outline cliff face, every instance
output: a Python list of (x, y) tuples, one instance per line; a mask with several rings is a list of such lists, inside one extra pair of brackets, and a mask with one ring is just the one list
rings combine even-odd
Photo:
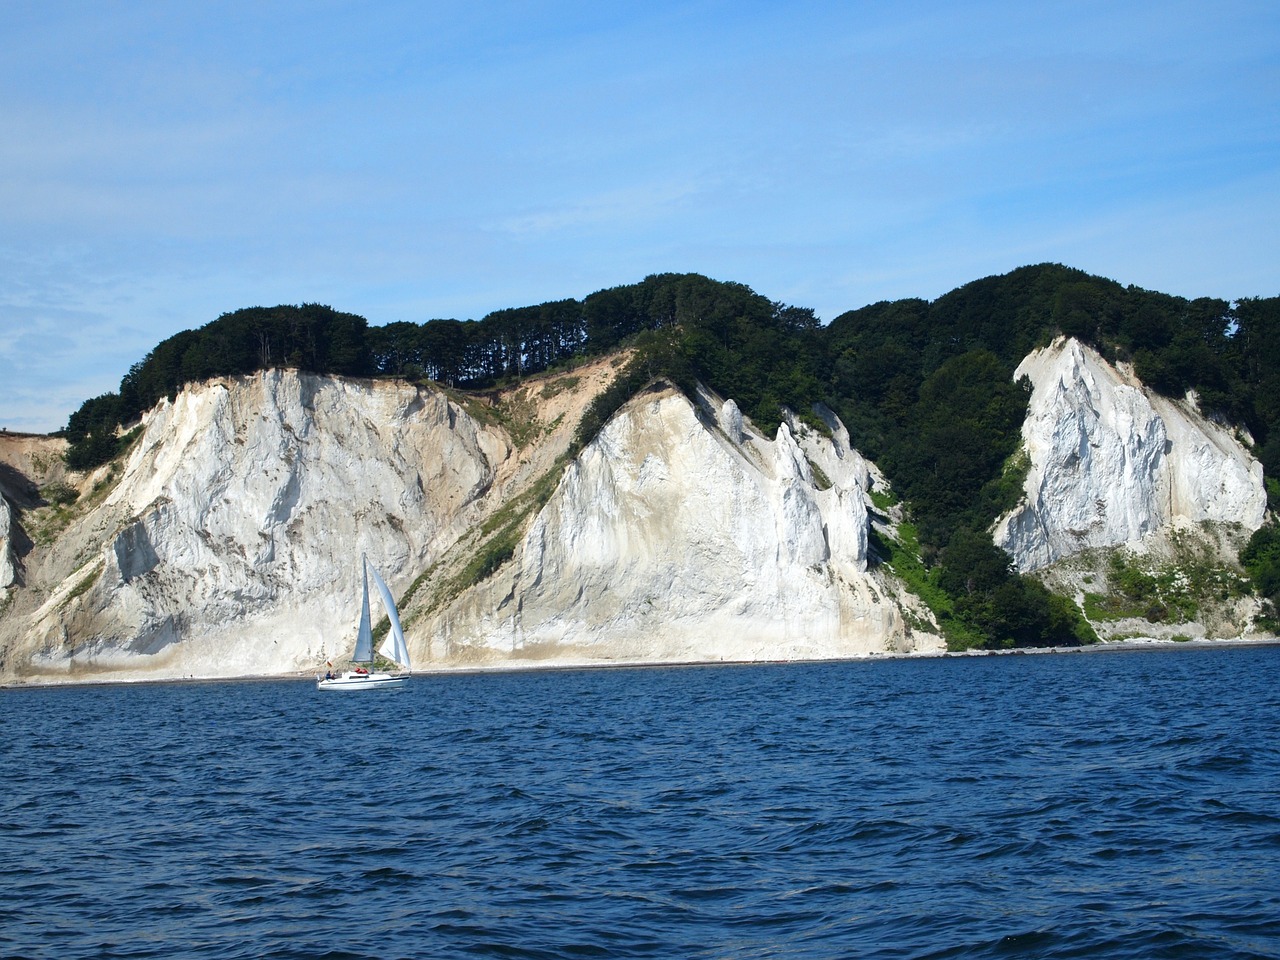
[(402, 385), (377, 384), (274, 371), (241, 380), (213, 381), (152, 410), (115, 486), (61, 535), (50, 550), (34, 550), (27, 560), (29, 589), (17, 598), (1, 630), (6, 674), (167, 676), (281, 673), (337, 655), (355, 614), (354, 577), (362, 550), (370, 553), (390, 577), (410, 574), (467, 522), (469, 507), (492, 489), (511, 448), (501, 431), (484, 428), (441, 395)]
[[(866, 571), (866, 466), (833, 416), (833, 437), (783, 427), (773, 442), (749, 432), (731, 401), (711, 415), (670, 390), (631, 403), (567, 469), (559, 465), (583, 406), (609, 381), (613, 369), (605, 362), (559, 380), (547, 377), (471, 414), (441, 393), (400, 383), (352, 381), (281, 371), (196, 386), (151, 411), (119, 477), (103, 473), (83, 481), (87, 493), (74, 522), (26, 557), (27, 588), (16, 592), (0, 630), (0, 679), (149, 678), (275, 674), (309, 670), (349, 654), (357, 612), (359, 557), (365, 552), (401, 596), (422, 571), (453, 573), (468, 562), (479, 535), (541, 478), (559, 479), (544, 507), (529, 514), (515, 555), (497, 574), (442, 601), (430, 581), (404, 609), (411, 654), (419, 666), (535, 659), (557, 662), (815, 657), (939, 645), (936, 637), (909, 639), (896, 604)], [(811, 459), (830, 480), (815, 482)]]
[(1028, 355), (1014, 375), (1029, 377), (1034, 387), (1022, 434), (1030, 464), (1023, 503), (998, 523), (994, 537), (1023, 571), (1036, 570), (1089, 548), (1138, 545), (1177, 526), (1210, 523), (1239, 524), (1246, 531), (1256, 530), (1262, 523), (1267, 503), (1262, 468), (1227, 429), (1201, 416), (1190, 402), (1175, 402), (1147, 390), (1129, 370), (1108, 365), (1096, 352), (1070, 339)]
[(444, 611), (422, 620), (418, 635), (430, 659), (491, 661), (504, 658), (590, 660), (738, 660), (828, 658), (938, 648), (937, 637), (910, 635), (884, 581), (868, 572), (866, 495), (869, 469), (836, 419), (830, 416), (831, 436), (784, 423), (773, 441), (747, 430), (735, 405), (705, 396), (697, 406), (672, 389), (633, 399), (566, 471), (553, 496), (532, 522), (509, 565)]
[(18, 512), (23, 509), (31, 509), (41, 502), (40, 488), (65, 481), (66, 473), (63, 458), (67, 445), (61, 438), (15, 433), (0, 431), (0, 615), (6, 609), (11, 590), (20, 589), (22, 582), (22, 555), (30, 545), (28, 534), (19, 523)]
[(15, 552), (13, 547), (14, 531), (12, 512), (7, 499), (0, 495), (0, 603), (8, 599), (8, 591), (16, 582)]
[[(241, 676), (307, 672), (349, 655), (358, 614), (359, 556), (366, 552), (397, 594), (416, 667), (827, 658), (943, 649), (922, 606), (868, 555), (870, 466), (831, 413), (821, 432), (792, 419), (771, 438), (757, 434), (732, 402), (704, 393), (694, 400), (659, 384), (630, 401), (577, 457), (565, 458), (581, 412), (614, 376), (607, 360), (568, 374), (537, 378), (486, 399), (455, 400), (430, 388), (274, 371), (195, 386), (149, 413), (127, 460), (83, 478), (63, 478), (53, 456), (0, 458), (0, 681)], [(1035, 384), (1023, 435), (1030, 466), (1023, 503), (997, 526), (996, 537), (1023, 570), (1045, 569), (1088, 549), (1151, 544), (1178, 527), (1218, 523), (1247, 534), (1261, 524), (1266, 505), (1261, 470), (1229, 432), (1198, 415), (1193, 404), (1163, 399), (1070, 340), (1031, 355), (1018, 370)], [(76, 479), (82, 498), (73, 506), (44, 505), (36, 490)]]

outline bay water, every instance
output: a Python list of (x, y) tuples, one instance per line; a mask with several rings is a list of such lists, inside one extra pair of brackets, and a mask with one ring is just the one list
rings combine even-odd
[(40, 958), (624, 958), (1280, 958), (1280, 646), (1219, 646), (1193, 649), (766, 665), (418, 675), (402, 691), (354, 696), (319, 692), (310, 680), (19, 688), (0, 691), (0, 956)]

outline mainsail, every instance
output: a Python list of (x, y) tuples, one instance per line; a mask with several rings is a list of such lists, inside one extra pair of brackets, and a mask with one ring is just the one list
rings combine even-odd
[(367, 561), (362, 556), (362, 574), (363, 586), (362, 607), (355, 650), (352, 659), (355, 663), (370, 663), (373, 659), (373, 648), (370, 615), (367, 568)]

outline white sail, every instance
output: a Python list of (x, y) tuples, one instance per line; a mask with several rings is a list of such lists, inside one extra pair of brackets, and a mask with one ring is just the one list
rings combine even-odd
[(407, 644), (405, 639), (395, 603), (389, 589), (375, 568), (370, 568), (376, 586), (382, 598), (390, 624), (388, 635), (380, 650), (382, 654), (407, 670), (410, 666)]
[(363, 588), (362, 607), (356, 645), (352, 660), (357, 663), (367, 663), (373, 661), (373, 649), (368, 589), (367, 564), (362, 557), (362, 572)]

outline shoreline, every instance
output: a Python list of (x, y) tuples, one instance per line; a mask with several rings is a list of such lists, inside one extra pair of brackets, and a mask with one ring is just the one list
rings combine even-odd
[[(431, 666), (412, 671), (411, 675), (427, 677), (497, 673), (622, 669), (656, 669), (686, 667), (781, 666), (808, 664), (843, 663), (916, 659), (948, 659), (973, 657), (1072, 654), (1093, 654), (1241, 648), (1280, 645), (1280, 636), (1263, 635), (1235, 638), (1174, 640), (1161, 638), (1133, 638), (1078, 646), (1032, 647), (994, 650), (978, 649), (921, 653), (873, 653), (856, 657), (801, 659), (650, 661), (646, 660), (521, 663), (508, 662), (483, 665)], [(149, 677), (113, 678), (109, 677), (66, 679), (55, 678), (0, 682), (0, 691), (158, 684), (235, 683), (285, 681), (314, 683), (316, 674), (310, 670), (277, 674), (252, 674), (224, 676)]]

